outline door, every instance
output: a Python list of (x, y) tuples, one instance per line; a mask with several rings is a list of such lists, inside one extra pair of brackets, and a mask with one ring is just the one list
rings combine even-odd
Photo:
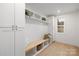
[(25, 4), (23, 3), (24, 4), (19, 3), (15, 4), (17, 3), (14, 4), (10, 3), (3, 3), (5, 4), (1, 3), (0, 6), (0, 56), (14, 56), (12, 55), (19, 56), (24, 56), (25, 54), (24, 50), (25, 46), (24, 48), (25, 44), (24, 32), (25, 22)]
[(14, 55), (14, 33), (12, 29), (12, 25), (14, 25), (14, 4), (10, 3), (0, 3), (0, 56), (10, 56)]
[(15, 32), (15, 55), (18, 56), (24, 56), (25, 54), (24, 47), (25, 49), (25, 38), (24, 34), (25, 22), (25, 4), (23, 3), (18, 3), (16, 4), (15, 5), (15, 24), (17, 28), (17, 30)]

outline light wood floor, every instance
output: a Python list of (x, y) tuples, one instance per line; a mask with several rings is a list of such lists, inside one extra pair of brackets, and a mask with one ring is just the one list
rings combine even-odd
[(77, 47), (70, 45), (57, 42), (53, 43), (49, 46), (49, 47), (44, 50), (39, 54), (36, 56), (79, 56), (79, 47)]

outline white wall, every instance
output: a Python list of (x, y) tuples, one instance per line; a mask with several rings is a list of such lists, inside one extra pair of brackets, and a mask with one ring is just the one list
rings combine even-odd
[(51, 42), (54, 41), (53, 36), (53, 17), (48, 17), (48, 33), (52, 34), (51, 35)]
[(43, 35), (47, 32), (47, 26), (35, 24), (26, 24), (26, 44), (27, 44), (32, 41), (42, 39)]
[(26, 45), (25, 45), (26, 47), (28, 43), (33, 41), (36, 40), (42, 39), (44, 34), (48, 33), (48, 25), (41, 23), (40, 22), (33, 19), (30, 19), (26, 17), (26, 21), (25, 30), (26, 41), (25, 39), (26, 43)]
[(53, 19), (52, 18), (54, 17), (48, 17), (48, 24), (49, 22), (48, 27), (48, 32), (53, 35)]
[(61, 16), (64, 20), (64, 33), (58, 33), (57, 30), (57, 21), (56, 17), (51, 18), (53, 19), (53, 38), (57, 41), (58, 41), (69, 44), (77, 46), (79, 46), (79, 12), (77, 12), (79, 11), (67, 14)]

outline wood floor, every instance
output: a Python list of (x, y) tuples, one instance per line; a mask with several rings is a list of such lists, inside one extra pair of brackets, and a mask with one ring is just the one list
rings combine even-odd
[(36, 56), (79, 56), (79, 47), (77, 47), (70, 45), (65, 44), (57, 42), (53, 43), (52, 43), (49, 47), (44, 50), (39, 54)]

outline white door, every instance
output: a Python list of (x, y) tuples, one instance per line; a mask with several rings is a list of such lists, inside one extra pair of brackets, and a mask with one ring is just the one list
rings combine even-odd
[(0, 57), (1, 55), (4, 56), (13, 56), (11, 55), (20, 56), (24, 56), (25, 54), (24, 50), (25, 46), (24, 48), (25, 44), (24, 32), (25, 22), (25, 4), (23, 3), (24, 4), (16, 3), (18, 4), (6, 3), (2, 4), (4, 3), (0, 4)]
[(14, 33), (12, 29), (12, 25), (14, 25), (14, 4), (10, 3), (0, 3), (0, 56), (9, 56), (14, 55)]
[(25, 54), (24, 47), (25, 49), (25, 39), (24, 34), (25, 20), (25, 4), (23, 3), (18, 3), (16, 4), (15, 5), (15, 24), (17, 28), (17, 30), (15, 32), (15, 55), (18, 56), (24, 56)]

